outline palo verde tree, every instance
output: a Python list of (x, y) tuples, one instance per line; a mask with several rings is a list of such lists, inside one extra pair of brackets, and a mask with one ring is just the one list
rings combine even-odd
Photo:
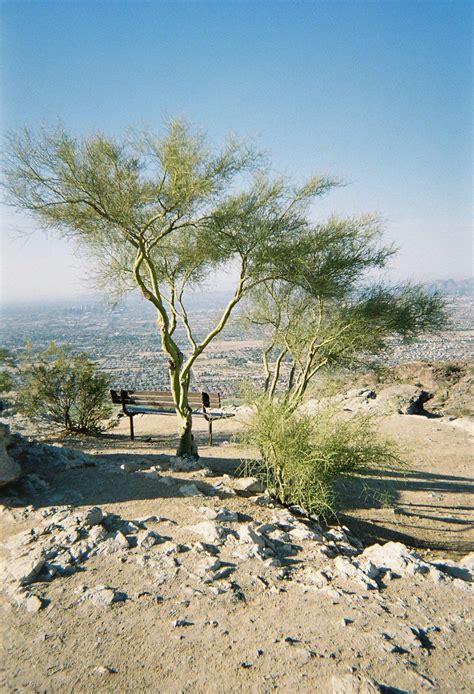
[(340, 220), (333, 218), (300, 234), (292, 253), (288, 253), (285, 260), (286, 276), (277, 271), (274, 278), (263, 281), (250, 292), (246, 299), (245, 318), (258, 326), (266, 340), (262, 355), (265, 374), (264, 391), (254, 402), (254, 415), (244, 435), (245, 443), (260, 452), (259, 457), (246, 463), (246, 472), (257, 476), (282, 503), (298, 503), (311, 513), (331, 514), (337, 505), (337, 493), (334, 482), (341, 474), (349, 475), (369, 466), (391, 466), (399, 464), (398, 454), (392, 442), (380, 440), (372, 429), (370, 420), (360, 415), (348, 421), (332, 408), (319, 408), (317, 417), (306, 415), (298, 408), (313, 377), (323, 368), (342, 364), (349, 365), (362, 361), (384, 349), (393, 335), (409, 340), (425, 330), (442, 327), (445, 322), (443, 305), (437, 296), (428, 295), (418, 286), (408, 285), (392, 288), (381, 285), (365, 285), (368, 272), (384, 267), (395, 250), (382, 244), (380, 224), (373, 217)]
[[(288, 269), (298, 262), (306, 238), (312, 235), (308, 219), (308, 207), (313, 200), (330, 190), (338, 182), (326, 177), (314, 177), (298, 188), (270, 175), (264, 159), (250, 147), (232, 140), (216, 152), (183, 121), (173, 120), (162, 137), (146, 134), (119, 141), (101, 134), (81, 139), (74, 138), (61, 128), (43, 131), (36, 135), (27, 130), (9, 137), (7, 152), (6, 185), (13, 205), (33, 214), (45, 227), (74, 240), (87, 251), (102, 285), (115, 294), (136, 286), (155, 310), (162, 348), (168, 357), (170, 385), (178, 419), (179, 455), (193, 455), (191, 408), (187, 404), (191, 369), (206, 347), (221, 332), (239, 301), (253, 289), (268, 280), (288, 280)], [(230, 261), (239, 264), (239, 274), (233, 295), (214, 326), (204, 337), (198, 340), (186, 308), (186, 288), (202, 281)], [(176, 330), (181, 323), (189, 340), (187, 350), (177, 343)]]
[[(341, 220), (333, 218), (301, 235), (297, 242), (300, 252), (291, 254), (286, 262), (287, 279), (280, 272), (278, 279), (263, 280), (247, 297), (244, 319), (260, 327), (266, 336), (262, 357), (265, 376), (264, 391), (271, 400), (277, 392), (288, 410), (294, 410), (301, 401), (312, 378), (323, 368), (338, 365), (352, 365), (384, 350), (393, 336), (409, 341), (426, 331), (438, 329), (446, 325), (445, 305), (439, 296), (426, 293), (421, 286), (409, 284), (391, 287), (380, 284), (364, 285), (368, 272), (382, 268), (395, 251), (392, 246), (382, 246), (380, 225), (374, 217)], [(282, 364), (287, 366), (285, 379), (282, 372)]]

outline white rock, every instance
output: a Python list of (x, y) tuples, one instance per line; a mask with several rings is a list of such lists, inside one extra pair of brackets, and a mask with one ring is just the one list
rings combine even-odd
[(210, 507), (202, 506), (197, 510), (206, 517), (211, 520), (215, 520), (216, 519), (218, 515), (218, 511), (215, 509)]
[(117, 671), (112, 668), (107, 666), (98, 666), (94, 668), (92, 672), (95, 674), (102, 676), (106, 676), (112, 674), (113, 674)]
[(459, 563), (462, 566), (468, 568), (473, 574), (474, 572), (474, 552), (471, 552), (462, 558)]
[(141, 547), (147, 549), (163, 541), (162, 537), (157, 533), (153, 531), (143, 531), (138, 534), (137, 544)]
[(327, 571), (315, 570), (310, 567), (306, 567), (302, 572), (300, 578), (304, 584), (321, 588), (328, 585), (330, 581), (329, 574)]
[(193, 458), (187, 458), (173, 457), (169, 459), (170, 465), (174, 471), (179, 472), (186, 472), (199, 470), (202, 467), (199, 461)]
[(266, 545), (264, 536), (249, 525), (244, 525), (238, 529), (238, 535), (241, 542), (248, 544), (254, 544), (262, 548)]
[(0, 423), (0, 486), (2, 486), (12, 482), (19, 478), (22, 472), (20, 465), (15, 461), (11, 457), (8, 453), (6, 447), (10, 440), (9, 428), (6, 424)]
[(129, 541), (119, 530), (114, 533), (107, 534), (107, 538), (101, 542), (99, 546), (92, 554), (103, 555), (107, 556), (122, 551), (129, 549)]
[(239, 522), (239, 517), (238, 512), (232, 511), (224, 507), (218, 511), (216, 519), (223, 522)]
[(422, 560), (417, 553), (408, 549), (404, 544), (396, 542), (389, 542), (383, 545), (376, 544), (366, 549), (360, 556), (360, 560), (366, 559), (370, 559), (376, 567), (384, 571), (389, 570), (400, 576), (408, 575), (416, 573), (424, 574), (429, 572), (431, 566)]
[(154, 522), (158, 522), (160, 520), (159, 517), (153, 514), (154, 515), (150, 515), (134, 519), (133, 520), (132, 522), (136, 524), (138, 527), (142, 527), (146, 525), (148, 523)]
[(232, 484), (233, 489), (239, 493), (252, 495), (259, 494), (265, 491), (265, 487), (261, 482), (251, 476), (246, 478), (239, 478), (233, 481)]
[(106, 607), (111, 605), (116, 602), (120, 602), (126, 600), (127, 596), (125, 593), (121, 593), (108, 586), (100, 585), (90, 589), (84, 594), (83, 599), (90, 599), (93, 604), (98, 607)]
[(211, 543), (218, 543), (223, 541), (228, 533), (227, 529), (220, 526), (214, 521), (204, 521), (192, 526), (188, 526), (188, 529), (197, 534), (202, 536), (205, 541)]
[(466, 565), (449, 560), (437, 560), (432, 563), (434, 567), (451, 577), (463, 580), (471, 583), (474, 579), (474, 569), (471, 569)]
[(45, 556), (26, 556), (17, 559), (10, 563), (7, 568), (13, 579), (17, 581), (22, 585), (27, 585), (35, 581), (37, 576), (45, 564)]
[(364, 573), (355, 562), (353, 563), (348, 559), (339, 555), (334, 561), (334, 566), (335, 570), (340, 577), (354, 579), (368, 590), (372, 589), (377, 591), (378, 587), (377, 582)]
[(312, 541), (323, 542), (323, 537), (321, 533), (314, 532), (309, 528), (303, 524), (299, 524), (298, 526), (288, 532), (292, 541), (303, 541), (308, 540)]
[(104, 527), (100, 526), (101, 525), (97, 525), (92, 527), (89, 533), (88, 538), (91, 543), (95, 545), (100, 543), (107, 539), (108, 534)]
[(285, 510), (280, 510), (275, 512), (274, 512), (271, 519), (272, 523), (276, 524), (278, 527), (284, 530), (289, 530), (293, 529), (298, 522), (296, 518), (292, 514)]
[(43, 602), (38, 596), (34, 595), (30, 595), (25, 602), (25, 606), (26, 610), (30, 613), (36, 613), (43, 608)]

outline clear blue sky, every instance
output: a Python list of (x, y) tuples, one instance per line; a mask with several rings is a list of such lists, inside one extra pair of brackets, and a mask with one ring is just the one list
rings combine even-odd
[[(471, 273), (472, 99), (472, 3), (461, 0), (294, 1), (290, 0), (217, 1), (65, 0), (15, 0), (2, 2), (2, 129), (48, 124), (60, 118), (75, 133), (87, 133), (97, 129), (119, 133), (131, 125), (149, 125), (159, 129), (165, 116), (183, 115), (217, 139), (230, 131), (251, 138), (271, 154), (276, 170), (300, 179), (316, 171), (338, 175), (351, 184), (328, 197), (314, 213), (378, 211), (386, 218), (386, 235), (402, 249), (394, 267), (394, 278), (466, 277)], [(39, 296), (37, 273), (43, 278), (43, 295), (80, 292), (81, 265), (68, 245), (33, 236), (27, 241), (16, 240), (12, 228), (35, 228), (29, 221), (3, 213), (3, 300)]]

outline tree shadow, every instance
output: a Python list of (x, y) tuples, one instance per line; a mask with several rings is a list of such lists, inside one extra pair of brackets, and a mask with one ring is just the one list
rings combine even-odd
[[(434, 494), (474, 494), (474, 483), (472, 478), (414, 470), (401, 471), (382, 469), (372, 469), (355, 476), (341, 476), (335, 485), (339, 508), (343, 511), (354, 508), (380, 508), (386, 505), (392, 505), (399, 500), (402, 492), (420, 492)], [(437, 507), (436, 503), (425, 505), (433, 509)], [(470, 510), (474, 511), (474, 507), (468, 507), (463, 510)]]
[[(338, 507), (337, 521), (345, 524), (368, 545), (374, 542), (398, 541), (414, 547), (459, 553), (468, 552), (473, 540), (465, 535), (474, 530), (474, 505), (448, 505), (441, 503), (445, 495), (472, 495), (474, 488), (473, 480), (467, 477), (413, 470), (402, 471), (382, 469), (369, 471), (357, 476), (343, 476), (335, 485)], [(419, 503), (403, 502), (402, 495), (408, 493), (430, 494), (430, 501), (421, 499)], [(366, 518), (362, 517), (361, 511), (366, 511)], [(377, 519), (371, 517), (376, 511)]]
[[(218, 479), (193, 477), (173, 472), (169, 454), (159, 453), (105, 453), (89, 454), (82, 451), (78, 462), (58, 461), (57, 447), (44, 445), (41, 457), (19, 451), (15, 455), (23, 470), (23, 476), (16, 482), (0, 489), (0, 503), (13, 507), (23, 507), (31, 505), (35, 508), (62, 505), (98, 505), (143, 500), (156, 500), (172, 498), (196, 498), (185, 487), (195, 485), (202, 496), (219, 496), (224, 499), (227, 495), (215, 487)], [(208, 468), (219, 478), (223, 473), (232, 475), (241, 463), (240, 459), (202, 457), (199, 461), (202, 467)], [(48, 447), (57, 455), (48, 460)], [(149, 470), (155, 466), (159, 466), (159, 471)]]

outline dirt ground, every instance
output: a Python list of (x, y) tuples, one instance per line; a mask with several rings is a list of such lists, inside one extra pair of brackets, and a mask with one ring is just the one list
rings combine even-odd
[[(335, 574), (330, 558), (314, 551), (310, 542), (303, 542), (289, 574), (283, 566), (256, 558), (235, 559), (234, 547), (226, 542), (220, 549), (221, 564), (234, 566), (230, 579), (205, 584), (198, 577), (202, 557), (191, 527), (204, 520), (202, 507), (218, 510), (224, 507), (258, 523), (270, 523), (274, 509), (239, 496), (208, 496), (206, 489), (237, 469), (243, 454), (231, 439), (242, 424), (238, 417), (215, 424), (214, 447), (206, 444), (206, 423), (199, 419), (194, 423), (203, 465), (211, 470), (205, 478), (200, 472), (172, 473), (176, 485), (164, 484), (162, 477), (144, 473), (154, 465), (165, 466), (176, 445), (173, 417), (143, 415), (135, 418), (136, 441), (129, 441), (127, 420), (100, 438), (74, 437), (68, 440), (48, 436), (46, 442), (82, 450), (93, 461), (90, 466), (68, 468), (51, 476), (38, 466), (39, 483), (15, 488), (16, 501), (0, 498), (0, 542), (8, 541), (14, 534), (38, 524), (51, 509), (68, 505), (77, 510), (97, 506), (126, 520), (156, 515), (150, 526), (175, 545), (164, 564), (152, 564), (154, 547), (148, 559), (136, 549), (110, 556), (92, 556), (74, 574), (33, 584), (44, 605), (35, 613), (13, 606), (5, 596), (0, 599), (0, 629), (3, 652), (0, 659), (0, 692), (61, 694), (67, 692), (141, 693), (216, 692), (329, 692), (470, 692), (474, 689), (470, 635), (472, 626), (472, 584), (457, 580), (436, 582), (419, 573), (385, 582), (377, 591)], [(470, 421), (393, 415), (378, 419), (378, 430), (398, 439), (408, 465), (402, 472), (381, 472), (341, 482), (341, 509), (335, 523), (344, 526), (365, 545), (395, 540), (418, 549), (425, 559), (457, 559), (473, 550), (474, 526), (472, 453), (474, 438)], [(128, 596), (105, 607), (82, 598), (90, 588), (105, 585)], [(324, 587), (308, 584), (303, 577), (308, 569), (326, 570), (335, 575)], [(198, 483), (203, 496), (185, 496), (178, 485)], [(126, 472), (121, 467), (125, 462), (134, 470)], [(181, 545), (193, 548), (179, 554)]]
[[(404, 465), (399, 471), (374, 470), (368, 475), (343, 479), (339, 487), (339, 510), (335, 522), (349, 526), (365, 544), (397, 540), (421, 551), (428, 551), (455, 559), (474, 548), (474, 507), (472, 503), (474, 488), (474, 418), (455, 419), (394, 415), (378, 417), (375, 428), (380, 435), (389, 437), (397, 442)], [(99, 455), (113, 456), (117, 461), (130, 460), (151, 465), (162, 456), (174, 455), (177, 443), (174, 416), (139, 415), (135, 419), (136, 440), (130, 442), (128, 420), (122, 418), (117, 428), (99, 438), (75, 437), (68, 440), (61, 436), (56, 441)], [(193, 424), (203, 466), (209, 465), (222, 472), (231, 472), (237, 469), (246, 453), (251, 454), (235, 444), (233, 438), (245, 424), (245, 414), (214, 424), (213, 446), (208, 446), (206, 421), (196, 417)], [(83, 503), (103, 503), (111, 499), (100, 495)]]

